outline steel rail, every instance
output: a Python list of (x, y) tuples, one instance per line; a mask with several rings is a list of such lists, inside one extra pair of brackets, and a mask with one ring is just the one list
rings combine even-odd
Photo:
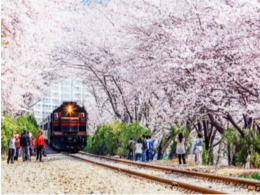
[(210, 179), (215, 180), (227, 182), (231, 183), (235, 183), (239, 185), (245, 185), (251, 188), (253, 188), (257, 191), (260, 191), (260, 182), (256, 181), (249, 180), (231, 177), (215, 175), (213, 174), (201, 173), (193, 171), (189, 171), (183, 170), (160, 166), (147, 164), (134, 162), (126, 160), (118, 159), (102, 156), (92, 154), (84, 152), (80, 152), (80, 154), (82, 154), (99, 158), (115, 161), (133, 165), (139, 166), (147, 168), (151, 168), (157, 170), (165, 171), (169, 173), (177, 173), (191, 175), (197, 177), (201, 177)]
[(173, 187), (177, 187), (185, 189), (189, 192), (195, 192), (205, 194), (229, 194), (227, 193), (218, 191), (205, 188), (192, 185), (176, 181), (162, 178), (146, 174), (117, 167), (105, 164), (90, 160), (84, 158), (69, 154), (65, 153), (62, 154), (64, 154), (74, 158), (82, 160), (93, 164), (101, 166), (124, 173), (136, 176), (140, 178), (141, 178), (152, 181), (173, 186)]

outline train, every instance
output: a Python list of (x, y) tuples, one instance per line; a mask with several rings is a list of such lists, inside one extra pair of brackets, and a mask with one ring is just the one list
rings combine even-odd
[(63, 102), (61, 106), (57, 108), (47, 117), (39, 125), (40, 129), (43, 133), (43, 135), (48, 145), (57, 150), (69, 150), (77, 152), (85, 148), (87, 144), (87, 126), (88, 114), (84, 107), (80, 107), (76, 102)]

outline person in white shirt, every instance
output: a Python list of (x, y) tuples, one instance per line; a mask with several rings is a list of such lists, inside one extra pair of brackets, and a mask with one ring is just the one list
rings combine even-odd
[(203, 141), (203, 137), (201, 133), (200, 133), (196, 135), (196, 138), (194, 138), (194, 142), (195, 144), (193, 150), (193, 154), (195, 154), (196, 152), (197, 157), (197, 161), (198, 165), (202, 165), (202, 156), (203, 150), (202, 145)]
[(8, 165), (11, 159), (11, 164), (15, 163), (14, 162), (14, 157), (16, 149), (16, 144), (17, 144), (16, 142), (15, 133), (12, 133), (12, 137), (8, 140), (8, 145), (7, 143), (8, 147), (8, 158), (7, 163)]
[(138, 139), (136, 144), (135, 157), (135, 161), (139, 160), (138, 159), (139, 156), (140, 160), (141, 162), (142, 150), (142, 144), (140, 139)]
[(176, 151), (177, 155), (178, 153), (179, 163), (179, 164), (183, 164), (181, 162), (181, 157), (182, 157), (184, 165), (185, 164), (186, 164), (185, 154), (186, 150), (185, 152), (185, 147), (184, 142), (185, 144), (185, 139), (182, 134), (183, 133), (180, 133), (176, 136), (175, 141), (177, 142)]

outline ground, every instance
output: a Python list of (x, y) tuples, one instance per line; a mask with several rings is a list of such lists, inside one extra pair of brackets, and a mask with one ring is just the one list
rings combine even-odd
[(178, 160), (179, 159), (176, 159), (172, 160), (161, 160), (149, 162), (150, 164), (163, 166), (167, 166), (174, 167), (179, 169), (183, 169), (197, 171), (208, 173), (211, 173), (223, 175), (238, 177), (240, 175), (252, 175), (252, 174), (257, 172), (260, 173), (260, 169), (246, 169), (241, 167), (229, 166), (221, 166), (207, 165), (197, 166), (199, 165), (194, 165), (194, 162), (189, 161), (188, 160), (186, 165), (179, 165)]
[(44, 194), (83, 194), (92, 193), (96, 194), (103, 193), (107, 194), (112, 193), (128, 194), (132, 193), (141, 194), (152, 194), (179, 193), (164, 186), (153, 183), (150, 183), (118, 173), (114, 171), (106, 169), (96, 165), (89, 164), (85, 162), (66, 157), (67, 158), (61, 157), (60, 159), (54, 158), (47, 160), (45, 157), (43, 162), (36, 161), (34, 156), (32, 162), (21, 162), (21, 157), (19, 162), (15, 161), (15, 164), (7, 164), (6, 160), (2, 160), (1, 167), (1, 194), (38, 194), (36, 193)]

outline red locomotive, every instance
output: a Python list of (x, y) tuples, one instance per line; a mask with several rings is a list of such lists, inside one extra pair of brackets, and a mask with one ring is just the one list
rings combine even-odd
[(88, 115), (86, 111), (83, 107), (78, 106), (76, 102), (63, 102), (63, 104), (52, 112), (40, 125), (40, 128), (43, 132), (44, 137), (48, 140), (48, 145), (49, 145), (56, 149), (63, 150), (71, 150), (78, 151), (83, 149), (86, 147), (87, 135), (87, 121)]

